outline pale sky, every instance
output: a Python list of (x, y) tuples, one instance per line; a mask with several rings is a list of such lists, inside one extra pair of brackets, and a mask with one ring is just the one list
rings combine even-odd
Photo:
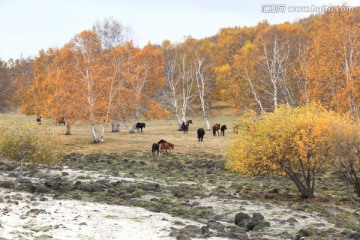
[[(281, 23), (287, 21), (292, 22), (312, 14), (308, 12), (288, 12), (288, 6), (306, 6), (341, 5), (345, 3), (349, 6), (360, 6), (360, 0), (341, 1), (335, 0), (249, 0), (245, 1), (241, 0), (0, 0), (0, 59), (5, 60), (31, 56), (35, 57), (41, 49), (47, 49), (51, 47), (61, 47), (76, 35), (84, 30), (91, 29), (95, 22), (111, 17), (125, 25), (131, 27), (134, 33), (134, 42), (141, 47), (148, 42), (159, 44), (166, 39), (172, 42), (182, 42), (185, 36), (191, 36), (195, 38), (202, 38), (214, 35), (222, 28), (240, 26), (254, 26), (259, 22), (266, 19), (272, 24)], [(282, 13), (266, 13), (261, 10), (268, 9), (266, 4), (286, 4), (286, 10)]]

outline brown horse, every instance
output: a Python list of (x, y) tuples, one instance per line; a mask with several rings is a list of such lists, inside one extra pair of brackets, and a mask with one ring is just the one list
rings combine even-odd
[(59, 126), (64, 125), (65, 127), (65, 118), (64, 117), (60, 117), (57, 119)]
[(162, 139), (158, 142), (157, 143), (153, 143), (152, 146), (152, 153), (154, 157), (155, 155), (156, 150), (158, 155), (159, 155), (159, 144), (167, 142), (168, 141), (166, 141)]
[(174, 150), (174, 144), (167, 142), (163, 142), (159, 144), (159, 155), (160, 157), (165, 149), (166, 153), (169, 148), (170, 152), (172, 150)]
[(216, 136), (216, 131), (218, 134), (219, 135), (220, 124), (214, 124), (212, 127), (213, 131), (213, 135)]

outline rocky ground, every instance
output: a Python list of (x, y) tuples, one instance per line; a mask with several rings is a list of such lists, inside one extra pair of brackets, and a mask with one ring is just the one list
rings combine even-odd
[(348, 201), (346, 191), (338, 174), (322, 175), (317, 181), (317, 198), (308, 200), (299, 198), (298, 194), (292, 183), (286, 177), (245, 177), (225, 170), (223, 156), (206, 153), (188, 155), (179, 153), (175, 155), (170, 154), (159, 158), (154, 158), (147, 152), (128, 152), (121, 154), (96, 154), (84, 155), (76, 153), (66, 155), (60, 166), (49, 169), (44, 167), (37, 168), (27, 167), (24, 179), (16, 192), (11, 187), (17, 173), (16, 164), (7, 162), (0, 163), (0, 239), (198, 239), (302, 239), (360, 239), (360, 209)]

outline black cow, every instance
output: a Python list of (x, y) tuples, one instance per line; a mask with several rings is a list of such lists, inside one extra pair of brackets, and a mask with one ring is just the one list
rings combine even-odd
[(145, 128), (145, 123), (143, 123), (137, 122), (136, 127), (138, 133), (140, 128), (141, 130), (142, 133), (142, 129)]
[(204, 141), (203, 140), (203, 138), (205, 134), (205, 130), (203, 128), (199, 128), (197, 131), (199, 143), (200, 142)]
[(227, 129), (226, 125), (222, 125), (221, 128), (221, 133), (224, 137), (225, 133), (225, 129), (226, 131)]

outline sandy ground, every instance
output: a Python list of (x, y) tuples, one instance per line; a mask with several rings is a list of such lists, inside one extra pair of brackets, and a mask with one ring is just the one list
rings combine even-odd
[(184, 227), (176, 224), (176, 220), (187, 225), (190, 224), (201, 226), (196, 222), (172, 217), (168, 214), (151, 212), (141, 208), (110, 205), (72, 200), (56, 200), (49, 196), (42, 197), (23, 192), (15, 192), (0, 188), (0, 195), (3, 199), (0, 203), (0, 237), (7, 239), (45, 239), (50, 236), (54, 239), (122, 239), (133, 240), (144, 239), (148, 240), (155, 239), (174, 239), (173, 237), (169, 237), (172, 227), (179, 228)]

